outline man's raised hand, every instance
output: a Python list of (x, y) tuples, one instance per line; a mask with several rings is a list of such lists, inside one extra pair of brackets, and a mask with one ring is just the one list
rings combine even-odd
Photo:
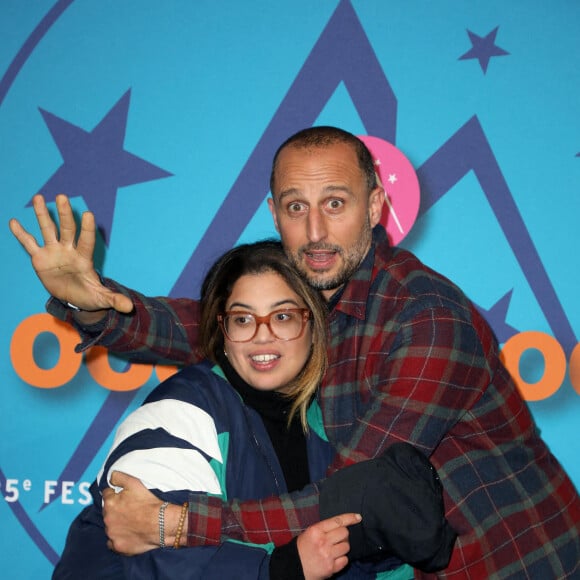
[(59, 217), (60, 231), (48, 212), (44, 198), (40, 194), (33, 197), (33, 205), (43, 240), (44, 245), (40, 246), (34, 236), (25, 230), (16, 219), (10, 220), (9, 225), (12, 233), (31, 257), (32, 265), (40, 280), (50, 294), (61, 301), (70, 303), (85, 311), (85, 322), (93, 322), (102, 316), (104, 310), (112, 308), (123, 313), (129, 313), (133, 307), (131, 300), (125, 295), (114, 292), (102, 284), (99, 276), (94, 267), (93, 259), (96, 231), (94, 215), (90, 212), (83, 212), (80, 231), (77, 239), (77, 229), (71, 206), (67, 197), (61, 194), (56, 196), (56, 205)]

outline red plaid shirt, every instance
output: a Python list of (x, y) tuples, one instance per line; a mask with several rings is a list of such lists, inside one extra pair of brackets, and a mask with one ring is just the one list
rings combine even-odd
[[(539, 436), (526, 405), (499, 359), (498, 345), (489, 326), (462, 292), (445, 278), (429, 269), (408, 251), (389, 248), (384, 230), (378, 226), (373, 233), (373, 247), (331, 311), (329, 323), (329, 369), (318, 395), (328, 438), (338, 452), (329, 471), (375, 456), (395, 441), (407, 441), (423, 451), (438, 470), (444, 488), (447, 517), (459, 535), (448, 569), (433, 576), (417, 572), (417, 577), (466, 578), (577, 578), (580, 574), (580, 499), (571, 481)], [(201, 495), (191, 495), (188, 534), (191, 545), (219, 543), (224, 537), (259, 543), (284, 544), (318, 519), (318, 487), (313, 483), (301, 492), (259, 501), (221, 503), (219, 499)], [(135, 315), (128, 317), (111, 314), (104, 328), (98, 327), (84, 337), (83, 349), (95, 342), (148, 361), (169, 360), (194, 363), (198, 313), (197, 304), (189, 300), (149, 299), (124, 289), (135, 302)]]

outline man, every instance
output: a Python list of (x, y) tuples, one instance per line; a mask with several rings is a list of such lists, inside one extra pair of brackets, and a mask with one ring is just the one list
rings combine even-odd
[[(459, 535), (449, 566), (438, 575), (443, 578), (572, 578), (580, 573), (580, 499), (571, 481), (536, 432), (530, 413), (499, 358), (498, 345), (489, 326), (462, 292), (445, 278), (423, 265), (409, 252), (390, 247), (379, 221), (385, 194), (376, 180), (372, 158), (363, 143), (351, 134), (332, 127), (312, 127), (293, 136), (280, 147), (273, 161), (269, 206), (286, 251), (296, 268), (325, 296), (329, 305), (329, 369), (319, 395), (327, 436), (338, 452), (328, 473), (376, 456), (396, 441), (408, 441), (430, 458), (443, 483), (447, 518)], [(42, 249), (14, 223), (13, 231), (29, 252), (41, 280), (52, 294), (85, 310), (118, 309), (74, 314), (85, 326), (84, 346), (97, 342), (118, 352), (132, 353), (137, 359), (194, 361), (197, 313), (190, 300), (146, 299), (109, 281), (105, 290), (92, 268), (93, 218), (85, 214), (78, 246), (74, 247), (74, 227), (65, 221), (66, 232), (59, 242), (73, 259), (63, 259), (66, 277), (44, 269), (42, 250), (60, 255), (54, 229), (41, 211), (39, 217), (46, 244)], [(224, 536), (258, 542), (283, 543), (325, 514), (324, 496), (319, 506), (320, 485), (309, 485), (302, 492), (256, 502), (229, 502), (191, 495), (187, 537), (190, 545), (216, 543)], [(146, 496), (135, 482), (121, 475), (116, 483), (129, 492), (108, 499), (110, 537), (121, 551), (136, 553), (156, 546), (155, 514), (160, 505), (152, 501), (145, 508)], [(53, 300), (49, 311), (72, 322), (74, 312)], [(158, 335), (146, 336), (152, 320)], [(131, 317), (119, 314), (135, 308)], [(131, 526), (122, 522), (133, 517)]]

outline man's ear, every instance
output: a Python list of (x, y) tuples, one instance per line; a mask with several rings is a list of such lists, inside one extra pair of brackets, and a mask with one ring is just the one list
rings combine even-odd
[(369, 218), (372, 228), (380, 222), (383, 206), (385, 202), (385, 192), (383, 188), (377, 185), (371, 192), (369, 196)]
[(272, 197), (270, 197), (267, 199), (270, 212), (271, 212), (275, 227), (276, 230), (279, 234), (280, 232), (277, 217), (275, 203)]

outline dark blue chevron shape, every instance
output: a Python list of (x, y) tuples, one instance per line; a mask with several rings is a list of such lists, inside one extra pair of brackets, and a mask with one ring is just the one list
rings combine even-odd
[(495, 157), (478, 118), (474, 116), (431, 156), (417, 171), (422, 193), (420, 216), (424, 213), (470, 171), (473, 171), (504, 234), (555, 336), (568, 356), (578, 342), (550, 279), (546, 271)]

